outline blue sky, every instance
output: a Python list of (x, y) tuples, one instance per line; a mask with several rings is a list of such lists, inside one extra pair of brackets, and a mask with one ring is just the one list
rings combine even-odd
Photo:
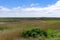
[[(36, 6), (37, 8), (39, 5), (40, 7), (45, 7), (49, 5), (52, 5), (55, 4), (58, 0), (0, 0), (0, 6), (10, 7), (9, 8), (17, 7), (20, 6), (20, 7), (32, 7), (30, 6), (32, 4), (39, 4), (38, 6)], [(35, 6), (34, 6), (35, 7)]]
[(60, 17), (60, 0), (0, 0), (0, 17)]

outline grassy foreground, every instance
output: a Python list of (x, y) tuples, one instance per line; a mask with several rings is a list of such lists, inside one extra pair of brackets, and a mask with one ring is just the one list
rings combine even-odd
[[(19, 20), (21, 21), (11, 22), (2, 22), (4, 21), (0, 22), (0, 40), (60, 40), (60, 20)], [(30, 38), (25, 38), (21, 36), (23, 31), (28, 30), (34, 29), (32, 28), (37, 28), (45, 30), (48, 30), (49, 35), (48, 33), (49, 37), (47, 38), (44, 37), (44, 36), (36, 38), (28, 37)], [(54, 34), (54, 37), (49, 36), (52, 34)], [(52, 30), (51, 31), (51, 29), (52, 29)], [(50, 34), (50, 32), (51, 32), (51, 33)]]

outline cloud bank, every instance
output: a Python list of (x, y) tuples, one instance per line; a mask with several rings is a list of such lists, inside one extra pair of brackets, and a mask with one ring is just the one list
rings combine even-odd
[(6, 7), (0, 6), (0, 17), (60, 17), (60, 0), (58, 1), (54, 4), (52, 5), (48, 5), (50, 6), (42, 8), (40, 7), (35, 7), (33, 6), (38, 6), (40, 4), (38, 4), (34, 5), (36, 4), (31, 4), (32, 7), (28, 7), (24, 8), (20, 7), (12, 8), (10, 9)]

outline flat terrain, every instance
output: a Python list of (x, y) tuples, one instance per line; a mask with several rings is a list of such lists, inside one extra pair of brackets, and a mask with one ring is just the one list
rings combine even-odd
[[(21, 21), (18, 21), (14, 22), (16, 21), (12, 22), (14, 21), (10, 22), (5, 21), (7, 22), (5, 22), (1, 21), (0, 24), (0, 40), (38, 40), (38, 38), (30, 39), (21, 37), (21, 35), (19, 38), (19, 33), (20, 33), (25, 30), (29, 30), (34, 28), (38, 28), (48, 30), (46, 29), (51, 28), (55, 30), (60, 30), (60, 20), (19, 20)], [(44, 40), (44, 39), (43, 38), (43, 40)]]

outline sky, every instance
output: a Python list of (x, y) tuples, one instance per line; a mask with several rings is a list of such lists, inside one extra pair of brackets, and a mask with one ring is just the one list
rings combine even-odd
[(0, 0), (0, 17), (60, 17), (60, 0)]

